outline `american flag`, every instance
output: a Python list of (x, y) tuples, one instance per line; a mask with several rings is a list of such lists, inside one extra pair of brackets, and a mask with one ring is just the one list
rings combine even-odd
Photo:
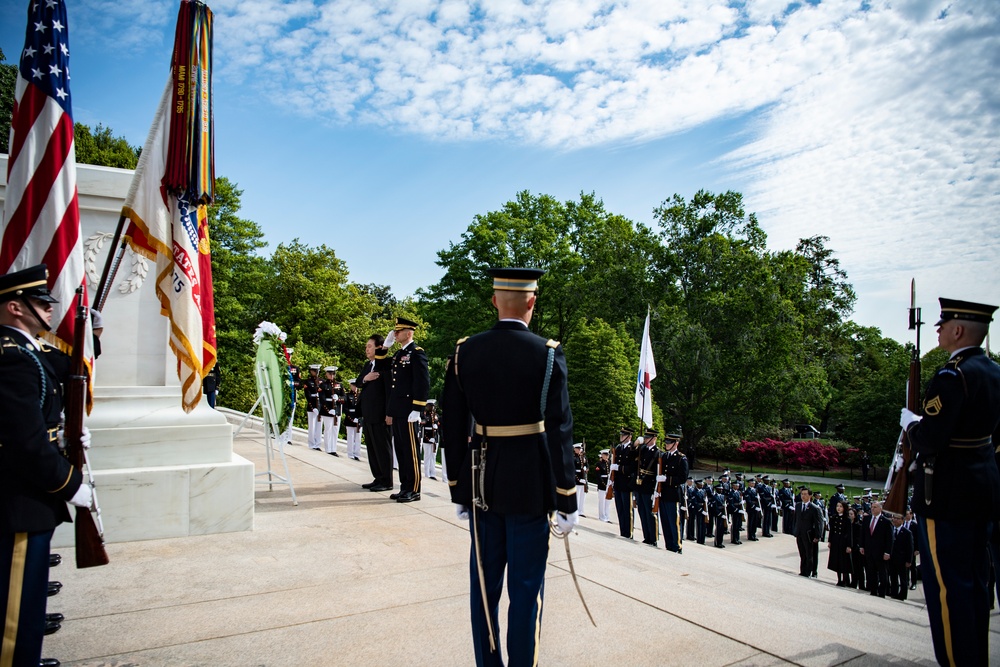
[[(72, 113), (71, 109), (68, 29), (66, 9), (62, 0), (34, 0), (29, 6), (24, 49), (20, 56), (11, 128), (3, 225), (0, 237), (0, 275), (45, 262), (49, 271), (49, 287), (59, 303), (54, 305), (52, 342), (69, 353), (72, 345), (75, 309), (75, 291), (85, 280), (78, 202)], [(84, 354), (89, 360), (93, 355), (89, 348)], [(93, 340), (87, 334), (88, 349)]]

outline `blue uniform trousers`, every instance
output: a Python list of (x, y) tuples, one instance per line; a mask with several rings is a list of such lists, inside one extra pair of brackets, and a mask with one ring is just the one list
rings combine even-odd
[(678, 502), (665, 501), (661, 496), (659, 506), (660, 517), (665, 543), (666, 550), (675, 552), (681, 549), (682, 534), (680, 521), (678, 515)]
[(632, 493), (628, 491), (621, 491), (616, 486), (614, 490), (614, 497), (620, 532), (620, 536), (632, 538), (634, 518), (634, 511), (632, 507)]
[(421, 487), (421, 473), (418, 453), (420, 440), (417, 431), (420, 422), (409, 422), (404, 419), (394, 418), (391, 426), (394, 447), (399, 467), (400, 493), (409, 492), (420, 493)]
[(992, 526), (990, 522), (983, 520), (926, 519), (919, 517), (921, 573), (936, 657), (940, 665), (975, 666), (988, 665), (990, 600), (988, 544)]
[(40, 661), (45, 624), (49, 567), (50, 546), (53, 530), (28, 533), (0, 533), (0, 609), (4, 611), (5, 620), (0, 658), (0, 663), (14, 667), (37, 667)]
[(657, 532), (656, 519), (652, 511), (652, 494), (645, 494), (637, 492), (634, 494), (643, 534), (643, 543), (656, 545), (658, 536)]
[[(507, 628), (508, 663), (511, 667), (534, 666), (538, 661), (538, 642), (540, 635), (544, 581), (550, 531), (548, 516), (505, 514), (477, 511), (471, 533), (474, 541), (478, 535), (487, 599), (494, 632), (499, 632), (498, 611), (506, 569), (509, 604)], [(472, 543), (470, 563), (472, 631), (476, 663), (479, 667), (502, 667), (504, 663), (498, 635), (496, 653), (490, 650), (489, 634), (479, 582), (475, 542)]]

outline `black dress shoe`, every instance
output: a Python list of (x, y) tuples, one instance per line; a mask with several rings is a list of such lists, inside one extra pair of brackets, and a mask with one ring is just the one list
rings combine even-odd
[(41, 658), (40, 660), (39, 667), (60, 667), (60, 661), (56, 659), (52, 658)]
[(402, 492), (395, 492), (397, 493), (390, 494), (389, 498), (392, 500), (397, 500), (403, 495)]
[(916, 590), (916, 586), (915, 584), (911, 584), (909, 588), (909, 590)]
[(50, 621), (46, 621), (44, 632), (45, 635), (50, 635), (55, 633), (61, 628), (61, 624), (57, 622)]
[(373, 482), (362, 484), (362, 488), (369, 489), (370, 489), (375, 486), (377, 486), (377, 482), (373, 481)]
[(49, 581), (48, 586), (47, 595), (51, 597), (59, 593), (63, 585), (60, 581)]
[(358, 457), (351, 457), (356, 461), (360, 461), (360, 458)]
[(54, 567), (59, 565), (62, 561), (62, 557), (59, 553), (50, 554), (50, 567)]
[(373, 486), (368, 489), (373, 492), (382, 492), (392, 490), (393, 486), (379, 485)]
[(421, 500), (420, 499), (420, 492), (404, 492), (399, 495), (396, 502), (403, 503), (407, 503)]
[(329, 452), (330, 455), (337, 457), (339, 457), (339, 454), (336, 452)]
[(46, 621), (61, 623), (65, 618), (62, 613), (46, 613)]

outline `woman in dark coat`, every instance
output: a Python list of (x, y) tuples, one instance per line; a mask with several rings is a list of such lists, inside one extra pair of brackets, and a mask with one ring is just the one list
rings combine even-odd
[(843, 502), (838, 502), (834, 510), (829, 516), (829, 531), (828, 542), (829, 550), (828, 569), (835, 571), (838, 577), (837, 586), (844, 587), (850, 585), (852, 569), (851, 552), (851, 525), (846, 506)]
[(849, 508), (848, 513), (851, 528), (850, 557), (853, 575), (848, 585), (853, 588), (860, 588), (865, 591), (865, 571), (864, 558), (860, 551), (862, 535), (862, 525), (861, 518), (854, 508)]

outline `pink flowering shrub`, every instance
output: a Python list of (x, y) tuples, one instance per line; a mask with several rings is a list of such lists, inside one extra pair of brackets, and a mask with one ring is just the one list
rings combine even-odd
[(816, 440), (794, 441), (780, 441), (767, 438), (762, 441), (742, 441), (737, 451), (741, 457), (755, 464), (764, 465), (772, 465), (783, 464), (787, 467), (800, 469), (809, 468), (829, 469), (839, 465), (839, 453), (835, 446), (822, 444)]

